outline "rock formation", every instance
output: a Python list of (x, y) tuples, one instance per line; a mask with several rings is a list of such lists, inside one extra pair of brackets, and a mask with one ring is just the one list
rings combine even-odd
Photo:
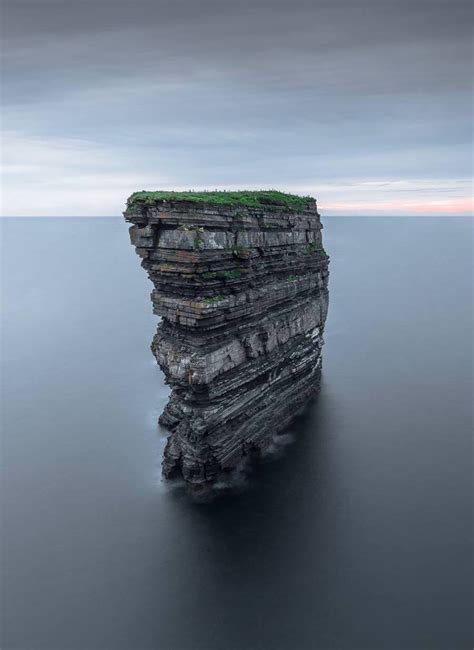
[(162, 317), (152, 344), (152, 350), (172, 390), (171, 397), (159, 421), (171, 431), (164, 454), (163, 473), (165, 477), (182, 476), (190, 487), (200, 488), (215, 482), (249, 456), (257, 455), (271, 444), (274, 435), (284, 429), (299, 410), (318, 389), (321, 366), (322, 337), (328, 304), (328, 258), (322, 246), (321, 225), (315, 199), (272, 192), (215, 192), (209, 193), (137, 192), (129, 198), (124, 216), (131, 223), (130, 238), (154, 286), (151, 296), (155, 313)]

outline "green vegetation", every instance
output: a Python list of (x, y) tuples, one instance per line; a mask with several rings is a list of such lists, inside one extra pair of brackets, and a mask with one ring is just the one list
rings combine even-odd
[(235, 270), (223, 271), (219, 273), (220, 277), (222, 277), (226, 279), (237, 279), (241, 277), (241, 273), (240, 270), (236, 269)]
[(242, 257), (245, 258), (249, 256), (250, 252), (248, 248), (244, 246), (240, 245), (236, 245), (231, 249), (233, 254), (238, 257)]
[(311, 243), (307, 245), (306, 252), (309, 254), (317, 254), (321, 256), (326, 256), (326, 253), (322, 245), (314, 242)]
[(215, 295), (217, 296), (209, 297), (205, 297), (202, 301), (206, 304), (211, 304), (219, 301), (225, 299), (225, 296), (221, 295)]
[(149, 204), (158, 201), (186, 201), (194, 203), (228, 206), (243, 206), (251, 208), (276, 207), (298, 208), (303, 209), (314, 205), (315, 199), (309, 196), (301, 196), (284, 193), (276, 190), (246, 191), (189, 191), (185, 192), (165, 191), (142, 191), (132, 193), (127, 202), (128, 207), (141, 203)]
[(297, 276), (293, 275), (289, 275), (291, 276), (288, 276), (288, 281), (293, 281), (297, 280)]
[(194, 249), (199, 249), (201, 245), (204, 241), (202, 234), (205, 228), (192, 225), (184, 224), (177, 228), (178, 230), (188, 232), (194, 232), (193, 245)]
[(241, 271), (237, 269), (233, 270), (227, 270), (215, 272), (204, 272), (201, 276), (205, 279), (215, 279), (219, 278), (228, 279), (237, 279), (241, 277)]
[(198, 250), (203, 242), (204, 242), (204, 237), (203, 239), (202, 234), (205, 230), (201, 227), (194, 229), (194, 234), (193, 245), (194, 249)]

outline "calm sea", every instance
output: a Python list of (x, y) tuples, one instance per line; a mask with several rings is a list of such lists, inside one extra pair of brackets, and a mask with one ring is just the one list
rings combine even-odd
[(2, 649), (7, 650), (373, 650), (462, 650), (471, 648), (471, 575), (472, 221), (461, 218), (325, 218), (325, 247), (331, 256), (330, 309), (325, 338), (323, 381), (320, 396), (288, 430), (286, 447), (260, 466), (242, 492), (210, 504), (197, 504), (160, 482), (160, 463), (164, 440), (155, 423), (169, 392), (148, 348), (156, 326), (149, 298), (151, 286), (128, 240), (127, 227), (120, 219), (6, 219), (2, 224), (3, 289), (2, 376)]

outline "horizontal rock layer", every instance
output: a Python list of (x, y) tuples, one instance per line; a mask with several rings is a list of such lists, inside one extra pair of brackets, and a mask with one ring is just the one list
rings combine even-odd
[(321, 367), (321, 349), (328, 302), (328, 258), (322, 246), (320, 219), (314, 202), (296, 208), (274, 205), (256, 208), (195, 203), (186, 201), (147, 200), (130, 203), (125, 213), (126, 220), (132, 223), (130, 237), (154, 286), (152, 297), (154, 312), (162, 318), (152, 344), (152, 350), (172, 390), (171, 397), (159, 421), (171, 431), (164, 454), (163, 473), (167, 477), (182, 475), (188, 484), (195, 487), (211, 484), (246, 458), (260, 452), (270, 445), (275, 434), (284, 428), (318, 387)]

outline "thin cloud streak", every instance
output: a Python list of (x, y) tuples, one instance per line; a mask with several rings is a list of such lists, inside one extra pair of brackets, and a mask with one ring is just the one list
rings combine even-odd
[[(143, 164), (131, 172), (127, 151), (110, 150), (91, 141), (69, 138), (33, 138), (11, 131), (4, 137), (4, 176), (9, 181), (4, 183), (2, 201), (2, 215), (7, 216), (15, 214), (23, 216), (70, 216), (79, 215), (110, 216), (120, 214), (126, 197), (137, 189), (192, 189), (178, 176), (150, 173)], [(472, 184), (470, 179), (413, 178), (409, 179), (382, 178), (358, 180), (343, 178), (333, 181), (312, 179), (303, 184), (287, 182), (283, 180), (277, 187), (284, 191), (306, 195), (310, 194), (316, 197), (321, 211), (327, 214), (405, 214), (414, 213), (467, 214), (472, 211)], [(191, 185), (195, 189), (260, 189), (274, 186), (269, 182), (261, 184), (253, 179), (243, 185), (238, 183), (198, 183)], [(29, 178), (27, 193), (22, 186), (24, 178)], [(15, 213), (10, 209), (13, 204), (16, 208)]]

